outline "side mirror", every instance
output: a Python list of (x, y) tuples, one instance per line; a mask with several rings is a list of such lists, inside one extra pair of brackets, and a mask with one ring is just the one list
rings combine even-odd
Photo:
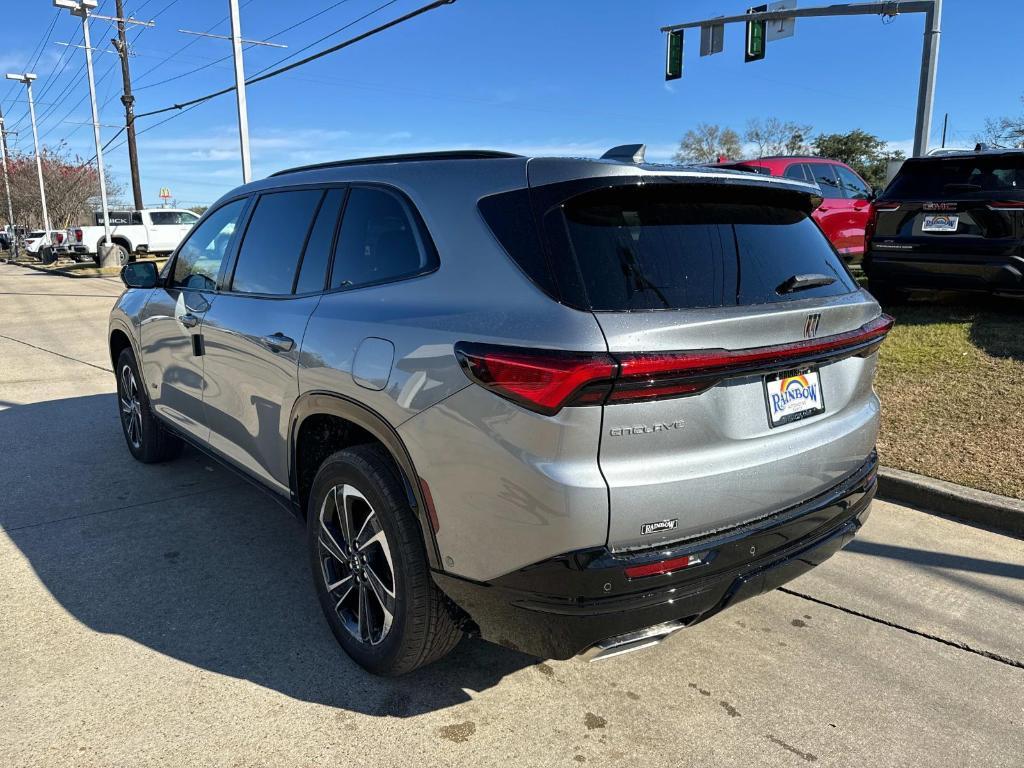
[(158, 271), (155, 263), (150, 261), (137, 261), (123, 265), (120, 275), (122, 280), (126, 287), (131, 288), (147, 289), (154, 288), (158, 282)]

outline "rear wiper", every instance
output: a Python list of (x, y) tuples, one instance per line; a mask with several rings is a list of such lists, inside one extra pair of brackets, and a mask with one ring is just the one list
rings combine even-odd
[(836, 282), (836, 278), (822, 274), (814, 273), (809, 274), (797, 274), (788, 278), (779, 285), (775, 290), (778, 295), (829, 285)]

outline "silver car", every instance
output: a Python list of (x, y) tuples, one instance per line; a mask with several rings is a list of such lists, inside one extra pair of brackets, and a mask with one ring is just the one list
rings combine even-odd
[(669, 634), (797, 576), (841, 548), (864, 523), (874, 492), (879, 404), (872, 387), (878, 348), (893, 322), (854, 280), (811, 218), (817, 189), (793, 181), (739, 172), (644, 164), (640, 145), (615, 148), (600, 159), (539, 158), (475, 151), (370, 158), (291, 169), (236, 189), (211, 206), (158, 275), (153, 263), (128, 264), (121, 273), (128, 288), (110, 314), (109, 341), (125, 438), (132, 454), (143, 463), (170, 459), (187, 441), (270, 491), (306, 522), (313, 578), (327, 621), (350, 657), (375, 674), (400, 675), (441, 657), (468, 633), (539, 656), (603, 658), (653, 644)]

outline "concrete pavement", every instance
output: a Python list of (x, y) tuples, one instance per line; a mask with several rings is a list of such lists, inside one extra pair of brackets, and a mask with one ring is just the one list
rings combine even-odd
[(480, 642), (466, 640), (452, 656), (407, 678), (385, 681), (365, 674), (341, 653), (320, 614), (307, 569), (301, 526), (266, 497), (192, 451), (169, 465), (144, 467), (131, 460), (120, 433), (104, 340), (107, 311), (121, 288), (114, 279), (71, 280), (0, 264), (0, 766), (433, 765), (1019, 766), (1024, 749), (1024, 542), (879, 501), (860, 539), (828, 563), (787, 586), (676, 635), (659, 648), (594, 664), (538, 660)]

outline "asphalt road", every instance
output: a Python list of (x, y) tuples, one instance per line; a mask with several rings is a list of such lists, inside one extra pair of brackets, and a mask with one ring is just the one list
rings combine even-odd
[(113, 279), (68, 279), (0, 264), (0, 765), (121, 766), (175, 765), (530, 766), (1022, 766), (1024, 756), (1024, 542), (879, 501), (859, 540), (816, 571), (675, 636), (656, 649), (594, 664), (542, 661), (477, 641), (465, 641), (450, 658), (400, 680), (381, 680), (365, 674), (342, 654), (321, 617), (308, 576), (300, 526), (267, 498), (192, 451), (170, 465), (143, 466), (131, 461), (120, 434), (105, 342), (106, 314), (121, 286)]

